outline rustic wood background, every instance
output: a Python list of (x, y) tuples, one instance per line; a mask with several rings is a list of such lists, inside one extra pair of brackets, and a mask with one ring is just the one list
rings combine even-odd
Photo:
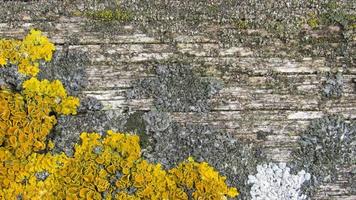
[[(135, 111), (140, 110), (147, 111), (153, 108), (153, 99), (127, 100), (126, 93), (131, 88), (134, 81), (144, 77), (153, 77), (154, 73), (149, 69), (145, 63), (159, 60), (166, 60), (183, 55), (189, 57), (192, 62), (191, 65), (204, 72), (206, 76), (214, 77), (224, 82), (224, 88), (213, 98), (214, 106), (209, 113), (188, 113), (176, 112), (171, 114), (176, 121), (187, 122), (205, 123), (233, 134), (237, 137), (261, 144), (269, 157), (275, 161), (287, 162), (290, 158), (290, 150), (295, 147), (298, 136), (308, 125), (311, 120), (330, 113), (340, 114), (349, 119), (356, 119), (356, 95), (355, 90), (356, 68), (352, 63), (348, 66), (335, 69), (342, 72), (344, 80), (342, 97), (338, 98), (323, 98), (320, 91), (325, 79), (325, 73), (334, 70), (335, 66), (342, 66), (344, 57), (336, 56), (331, 60), (325, 56), (312, 56), (290, 53), (302, 50), (294, 48), (300, 41), (296, 39), (285, 42), (277, 38), (264, 45), (225, 45), (211, 37), (207, 37), (206, 33), (190, 35), (178, 34), (172, 35), (172, 41), (163, 41), (158, 38), (143, 31), (134, 24), (127, 23), (119, 26), (121, 31), (114, 35), (109, 35), (100, 30), (88, 30), (88, 20), (84, 17), (56, 15), (50, 12), (40, 18), (34, 18), (26, 12), (11, 13), (18, 18), (8, 18), (0, 19), (0, 36), (22, 38), (31, 27), (39, 28), (54, 42), (59, 50), (65, 45), (71, 49), (88, 52), (90, 56), (91, 65), (86, 67), (90, 84), (83, 93), (89, 96), (95, 97), (104, 104), (104, 109), (129, 110)], [(355, 195), (350, 194), (345, 184), (347, 168), (340, 171), (339, 181), (322, 186), (318, 191), (318, 195), (313, 199), (333, 199), (348, 200), (356, 199)], [(330, 26), (320, 30), (307, 29), (302, 33), (312, 38), (339, 38), (341, 31), (338, 27)], [(273, 38), (273, 33), (263, 29), (248, 29), (240, 30), (244, 38)], [(227, 23), (210, 27), (209, 31), (213, 34), (224, 29), (229, 30), (238, 29), (232, 25)], [(336, 40), (324, 41), (333, 48), (338, 48), (342, 43)], [(356, 36), (348, 44), (351, 48), (351, 53), (355, 54)], [(266, 138), (260, 139), (256, 134), (264, 134)], [(303, 48), (307, 50), (311, 47), (306, 44)]]

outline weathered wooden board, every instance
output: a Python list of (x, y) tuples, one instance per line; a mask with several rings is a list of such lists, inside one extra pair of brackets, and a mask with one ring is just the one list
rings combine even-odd
[[(49, 38), (56, 43), (58, 51), (62, 49), (63, 45), (67, 45), (68, 49), (86, 52), (90, 55), (90, 65), (86, 66), (89, 84), (83, 94), (94, 97), (103, 103), (105, 109), (128, 110), (135, 111), (139, 110), (148, 111), (153, 108), (153, 99), (149, 98), (145, 99), (128, 100), (126, 94), (132, 88), (135, 81), (144, 78), (154, 78), (156, 74), (152, 73), (152, 63), (159, 60), (164, 61), (183, 55), (189, 57), (190, 65), (199, 70), (203, 70), (206, 76), (214, 77), (224, 82), (224, 88), (210, 101), (214, 102), (212, 110), (208, 113), (180, 112), (170, 113), (175, 121), (208, 124), (232, 134), (239, 138), (262, 144), (268, 157), (276, 161), (287, 162), (290, 158), (290, 149), (295, 147), (298, 136), (308, 125), (310, 120), (321, 117), (327, 113), (343, 114), (347, 119), (356, 119), (356, 93), (355, 89), (356, 67), (351, 65), (343, 69), (343, 93), (341, 97), (336, 99), (323, 99), (320, 90), (325, 79), (324, 73), (331, 71), (333, 66), (327, 63), (340, 64), (343, 56), (338, 57), (331, 61), (322, 56), (312, 57), (308, 56), (295, 58), (287, 53), (288, 48), (292, 49), (297, 40), (285, 44), (276, 39), (275, 43), (262, 46), (252, 46), (244, 45), (228, 47), (213, 38), (209, 38), (204, 35), (174, 35), (172, 43), (164, 42), (132, 25), (122, 25), (122, 32), (115, 35), (107, 35), (99, 31), (88, 31), (86, 20), (80, 17), (63, 17), (50, 21), (34, 21), (25, 16), (22, 21), (16, 22), (16, 26), (0, 19), (0, 37), (23, 37), (30, 27), (45, 27), (44, 31)], [(356, 198), (348, 194), (344, 185), (346, 173), (341, 171), (339, 181), (321, 187), (315, 199), (324, 199), (333, 198), (343, 200), (351, 200)], [(268, 37), (273, 35), (265, 29), (246, 29), (244, 37)], [(216, 28), (223, 29), (233, 29), (231, 24)], [(320, 32), (315, 32), (309, 35), (315, 38), (319, 37)], [(262, 132), (267, 136), (263, 139), (259, 139), (257, 135)], [(355, 36), (350, 45), (354, 47), (356, 43)], [(336, 48), (340, 43), (329, 43)], [(259, 53), (265, 51), (264, 56)]]

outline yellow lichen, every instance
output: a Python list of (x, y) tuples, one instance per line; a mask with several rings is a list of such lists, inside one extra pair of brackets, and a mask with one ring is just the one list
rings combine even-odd
[(26, 99), (33, 99), (40, 100), (36, 102), (40, 104), (46, 104), (43, 106), (49, 108), (46, 110), (51, 109), (59, 114), (62, 114), (66, 115), (71, 114), (76, 114), (76, 109), (79, 105), (79, 99), (68, 95), (61, 82), (57, 80), (50, 82), (47, 80), (40, 81), (35, 78), (31, 78), (23, 83), (23, 93)]
[(223, 199), (226, 195), (230, 197), (234, 197), (238, 195), (238, 192), (236, 188), (229, 188), (225, 183), (226, 177), (221, 177), (217, 171), (216, 171), (210, 166), (206, 162), (200, 163), (195, 162), (190, 156), (187, 161), (183, 163), (180, 163), (177, 167), (170, 170), (170, 173), (174, 175), (176, 180), (178, 184), (183, 185), (189, 189), (194, 189), (193, 195), (194, 199), (205, 199), (207, 196), (211, 199)]
[(31, 78), (23, 83), (24, 90), (20, 93), (13, 93), (7, 90), (0, 90), (0, 145), (4, 145), (15, 157), (25, 157), (34, 151), (44, 150), (46, 147), (45, 141), (48, 134), (56, 123), (56, 117), (50, 112), (55, 112), (59, 114), (76, 114), (76, 109), (79, 105), (79, 99), (74, 97), (68, 96), (62, 84), (58, 81), (49, 82), (48, 80), (39, 81), (35, 78)]
[[(187, 189), (193, 192), (193, 199), (223, 199), (227, 196), (234, 197), (238, 194), (236, 188), (229, 188), (225, 183), (225, 178), (220, 176), (215, 170), (206, 163), (197, 163), (191, 159), (168, 171), (163, 170), (160, 164), (151, 164), (140, 157), (140, 149), (138, 137), (135, 135), (116, 133), (109, 130), (105, 138), (96, 133), (81, 133), (81, 145), (76, 145), (74, 157), (68, 157), (63, 154), (58, 155), (33, 153), (25, 160), (19, 160), (4, 148), (0, 148), (0, 159), (4, 165), (2, 171), (6, 173), (0, 173), (1, 183), (0, 197), (5, 198), (21, 196), (25, 199), (100, 199), (105, 193), (105, 199), (188, 199)], [(38, 180), (35, 173), (47, 171), (49, 176), (44, 180)]]
[[(4, 89), (0, 90), (0, 199), (104, 199), (109, 200), (114, 199), (131, 200), (146, 199), (165, 199), (184, 200), (189, 198), (198, 199), (208, 199), (219, 200), (228, 197), (234, 197), (238, 195), (236, 188), (230, 188), (225, 183), (225, 179), (207, 163), (197, 163), (191, 158), (172, 169), (167, 171), (163, 169), (160, 164), (152, 164), (141, 158), (141, 151), (138, 135), (116, 133), (110, 130), (103, 136), (97, 133), (84, 133), (80, 135), (81, 143), (76, 145), (73, 157), (69, 157), (64, 154), (53, 154), (49, 151), (56, 145), (46, 137), (56, 123), (56, 114), (75, 114), (79, 103), (77, 98), (69, 96), (60, 81), (39, 80), (34, 77), (22, 83), (23, 92), (17, 93)], [(50, 45), (42, 45), (37, 54), (27, 49), (31, 64), (40, 59), (50, 60), (52, 56), (45, 53), (53, 50)], [(40, 33), (32, 31), (30, 35), (24, 39), (23, 44), (15, 44), (20, 42), (10, 42), (8, 46), (14, 45), (17, 50), (28, 41), (35, 41), (39, 44), (47, 43), (38, 39)], [(5, 62), (21, 64), (17, 62), (22, 55), (14, 50), (1, 55), (0, 60), (5, 57)]]
[(48, 62), (52, 59), (52, 55), (55, 48), (54, 44), (49, 41), (48, 38), (42, 35), (41, 31), (36, 30), (32, 29), (28, 35), (22, 40), (6, 39), (0, 39), (0, 67), (5, 66), (8, 62), (14, 65), (18, 65), (18, 70), (22, 73), (27, 75), (34, 76), (39, 72), (39, 61), (42, 60)]

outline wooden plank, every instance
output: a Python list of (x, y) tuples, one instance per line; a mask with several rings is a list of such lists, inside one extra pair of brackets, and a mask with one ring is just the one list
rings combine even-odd
[[(220, 131), (228, 133), (239, 139), (261, 145), (268, 158), (278, 162), (289, 162), (291, 150), (295, 147), (300, 134), (307, 128), (311, 120), (321, 117), (326, 114), (340, 114), (350, 119), (356, 119), (356, 91), (355, 87), (356, 70), (354, 66), (343, 67), (343, 95), (339, 98), (323, 99), (320, 94), (320, 90), (325, 79), (325, 74), (333, 70), (334, 65), (342, 63), (344, 58), (340, 56), (331, 61), (324, 57), (311, 57), (303, 56), (296, 58), (289, 58), (288, 51), (298, 51), (292, 48), (299, 40), (292, 40), (286, 43), (277, 38), (273, 39), (264, 45), (248, 45), (243, 43), (233, 46), (226, 46), (216, 39), (203, 34), (189, 35), (175, 34), (172, 38), (173, 43), (164, 43), (155, 37), (141, 31), (134, 25), (120, 25), (121, 30), (118, 34), (109, 36), (102, 32), (86, 29), (87, 23), (84, 18), (76, 17), (60, 17), (54, 20), (44, 20), (40, 22), (25, 16), (22, 22), (18, 22), (15, 26), (9, 22), (0, 22), (0, 37), (22, 38), (31, 27), (41, 26), (46, 28), (43, 32), (56, 44), (58, 52), (73, 38), (75, 43), (68, 46), (70, 50), (87, 52), (91, 64), (85, 67), (88, 75), (89, 85), (82, 94), (87, 96), (96, 97), (104, 106), (104, 110), (139, 111), (150, 111), (154, 106), (154, 100), (150, 98), (128, 100), (126, 94), (132, 88), (135, 81), (144, 78), (154, 78), (153, 67), (150, 63), (154, 61), (166, 61), (172, 58), (181, 57), (186, 58), (194, 69), (200, 69), (209, 76), (222, 80), (225, 84), (220, 93), (210, 100), (214, 105), (211, 111), (206, 113), (182, 112), (175, 112), (169, 113), (173, 120), (182, 123), (193, 123), (210, 125)], [(321, 186), (314, 199), (356, 199), (356, 196), (350, 195), (344, 185), (347, 175), (345, 166), (340, 172), (339, 181)], [(239, 30), (242, 36), (248, 39), (260, 37), (272, 37), (273, 33), (263, 29)], [(214, 27), (215, 31), (236, 30), (235, 26), (230, 22)], [(324, 32), (310, 31), (309, 36), (313, 38), (320, 38), (331, 32)], [(333, 48), (338, 48), (341, 43), (325, 42)], [(356, 43), (355, 37), (348, 45), (354, 47)], [(334, 33), (333, 37), (338, 37), (338, 33)]]

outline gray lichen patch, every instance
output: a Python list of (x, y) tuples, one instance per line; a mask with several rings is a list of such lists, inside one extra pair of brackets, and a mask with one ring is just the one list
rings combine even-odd
[(322, 89), (321, 93), (322, 92), (323, 97), (330, 98), (337, 98), (342, 96), (343, 90), (343, 77), (341, 72), (336, 72), (338, 73), (329, 73), (327, 74), (325, 82), (323, 84)]
[(18, 72), (18, 67), (14, 65), (10, 65), (12, 66), (0, 67), (0, 87), (7, 88), (18, 91), (21, 90), (22, 84), (25, 81), (27, 77), (24, 75)]
[(152, 145), (152, 142), (146, 133), (147, 127), (146, 128), (147, 125), (144, 120), (143, 115), (144, 117), (145, 112), (139, 111), (127, 115), (128, 116), (126, 122), (124, 126), (124, 131), (126, 132), (133, 133), (137, 134), (140, 138), (140, 145), (142, 149), (150, 148), (149, 147), (151, 143)]
[(133, 133), (137, 134), (140, 138), (140, 145), (144, 152), (147, 151), (152, 151), (153, 149), (154, 143), (154, 139), (150, 133), (150, 131), (163, 131), (167, 129), (170, 125), (171, 121), (171, 119), (168, 113), (159, 112), (153, 111), (147, 113), (142, 111), (137, 111), (135, 112), (127, 115), (127, 119), (125, 124), (124, 127), (124, 131), (129, 133)]
[(22, 25), (18, 21), (30, 18), (30, 19), (41, 20), (45, 19), (47, 20), (57, 18), (60, 14), (64, 14), (65, 10), (63, 1), (56, 1), (40, 2), (33, 1), (29, 2), (23, 1), (1, 1), (0, 14), (0, 21), (2, 22), (6, 21), (7, 22), (13, 22), (14, 25)]
[(49, 172), (45, 171), (39, 171), (41, 172), (36, 172), (35, 175), (37, 179), (37, 181), (43, 181), (50, 175)]
[(79, 114), (80, 113), (83, 113), (91, 111), (98, 111), (102, 109), (104, 107), (102, 103), (94, 97), (82, 97), (80, 100), (80, 105), (77, 110)]
[(167, 130), (167, 129), (171, 124), (172, 120), (169, 114), (164, 112), (150, 111), (143, 116), (143, 118), (145, 122), (148, 126), (147, 127), (147, 131), (156, 132), (161, 132)]
[(144, 121), (143, 116), (145, 112), (141, 111), (139, 111), (129, 114), (125, 125), (125, 131), (135, 133), (141, 135), (142, 135), (145, 133), (146, 129), (146, 125)]
[(168, 120), (167, 113), (149, 112), (144, 115), (148, 132), (146, 133), (150, 139), (154, 141), (150, 150), (143, 151), (143, 157), (151, 162), (160, 163), (166, 168), (171, 168), (191, 156), (198, 162), (207, 162), (218, 170), (222, 175), (227, 176), (227, 183), (238, 188), (240, 192), (239, 199), (249, 199), (249, 187), (247, 183), (248, 175), (256, 173), (256, 166), (265, 160), (260, 150), (254, 145), (240, 143), (232, 135), (220, 132), (212, 127), (207, 125), (185, 123), (183, 124)]
[(42, 64), (40, 73), (38, 75), (38, 79), (60, 80), (66, 89), (69, 95), (80, 95), (80, 107), (79, 105), (78, 112), (81, 113), (92, 111), (97, 111), (102, 109), (103, 107), (102, 103), (93, 97), (88, 97), (81, 95), (81, 91), (87, 87), (88, 83), (88, 76), (85, 69), (90, 63), (87, 53), (81, 51), (69, 49), (67, 45), (62, 49), (56, 51), (53, 58), (51, 62)]
[(38, 74), (38, 78), (41, 79), (55, 80), (57, 79), (61, 81), (70, 95), (76, 95), (84, 88), (88, 85), (88, 81), (87, 76), (85, 69), (89, 63), (89, 59), (87, 54), (80, 51), (70, 50), (67, 48), (62, 49), (64, 50), (59, 50), (55, 52), (54, 56), (51, 62), (42, 65), (40, 73)]
[[(312, 121), (309, 127), (301, 136), (298, 142), (300, 148), (296, 150), (292, 154), (294, 158), (293, 165), (298, 169), (304, 169), (313, 176), (312, 177), (311, 181), (312, 186), (317, 186), (324, 182), (336, 181), (338, 174), (338, 170), (343, 166), (351, 166), (355, 161), (354, 159), (356, 155), (356, 126), (355, 122), (347, 122), (342, 116), (331, 115)], [(306, 188), (307, 192), (313, 192), (313, 187)]]
[(103, 150), (103, 147), (101, 146), (97, 146), (93, 148), (92, 152), (98, 155), (102, 154)]
[(152, 97), (154, 100), (154, 104), (157, 110), (161, 111), (184, 112), (208, 112), (211, 108), (211, 103), (210, 99), (222, 88), (222, 83), (215, 79), (198, 77), (192, 70), (190, 66), (182, 64), (172, 63), (173, 64), (159, 65), (155, 68), (156, 77), (152, 78), (146, 78), (139, 80), (134, 84), (134, 88), (128, 94), (128, 98), (132, 99), (146, 97)]
[(57, 120), (57, 124), (52, 132), (48, 137), (54, 142), (55, 146), (53, 150), (54, 153), (65, 152), (68, 156), (72, 156), (74, 153), (74, 145), (80, 141), (79, 135), (83, 132), (89, 132), (87, 133), (96, 132), (101, 134), (105, 134), (107, 130), (122, 131), (124, 130), (124, 126), (126, 122), (126, 116), (119, 112), (111, 111), (99, 111), (95, 112), (88, 112), (81, 115), (73, 116), (60, 116)]

